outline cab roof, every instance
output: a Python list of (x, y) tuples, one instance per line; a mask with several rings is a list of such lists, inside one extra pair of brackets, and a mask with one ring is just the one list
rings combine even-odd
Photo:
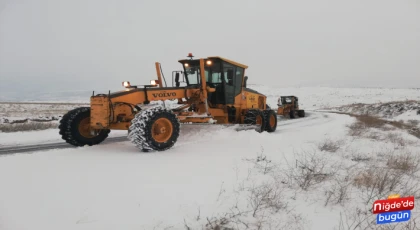
[[(218, 59), (226, 62), (233, 65), (238, 66), (242, 68), (247, 69), (248, 67), (248, 66), (231, 60), (229, 59), (218, 56), (212, 56), (205, 58), (208, 59)], [(179, 62), (183, 62), (192, 61), (189, 59), (181, 59), (183, 60), (179, 60)], [(194, 59), (192, 60), (196, 60), (198, 59)]]

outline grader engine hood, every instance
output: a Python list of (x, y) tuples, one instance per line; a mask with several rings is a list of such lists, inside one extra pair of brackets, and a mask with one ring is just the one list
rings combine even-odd
[(258, 108), (263, 109), (265, 108), (266, 96), (262, 94), (257, 91), (248, 88), (244, 88), (244, 92), (243, 93), (246, 99), (246, 107), (249, 108)]
[[(184, 88), (179, 88), (173, 87), (169, 88), (158, 88), (154, 87), (152, 88), (132, 88), (108, 94), (101, 94), (91, 97), (91, 107), (90, 124), (93, 129), (100, 129), (109, 128), (111, 124), (115, 124), (116, 122), (129, 122), (133, 117), (135, 107), (140, 104), (147, 104), (151, 101), (176, 99), (184, 97), (185, 93)], [(123, 125), (119, 123), (118, 128), (123, 129), (127, 128), (127, 124)]]
[(165, 100), (169, 100), (181, 98), (185, 98), (187, 96), (191, 96), (184, 88), (180, 87), (162, 87), (164, 88), (156, 87), (151, 88), (139, 88), (129, 89), (112, 93), (110, 94), (110, 98), (112, 102), (123, 102), (135, 105), (140, 104), (147, 104), (151, 101)]
[(146, 95), (153, 99), (168, 98), (170, 98), (180, 96), (182, 97), (184, 95), (177, 95), (179, 94), (179, 90), (184, 88), (176, 87), (166, 87), (164, 88), (149, 88), (145, 89), (143, 88), (139, 88), (129, 89), (112, 93), (110, 94), (110, 98), (115, 98), (119, 97), (133, 94), (138, 93), (143, 93), (146, 97)]

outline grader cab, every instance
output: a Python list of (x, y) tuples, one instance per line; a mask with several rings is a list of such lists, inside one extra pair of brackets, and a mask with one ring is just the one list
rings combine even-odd
[(296, 116), (300, 117), (304, 117), (305, 115), (305, 111), (300, 109), (299, 106), (298, 97), (294, 96), (281, 96), (278, 100), (278, 107), (277, 114), (280, 115), (285, 116), (289, 116), (293, 120)]
[[(124, 90), (106, 94), (93, 94), (90, 99), (90, 107), (77, 108), (66, 113), (60, 122), (60, 133), (65, 141), (75, 146), (94, 145), (98, 144), (105, 140), (111, 130), (128, 130), (128, 137), (140, 150), (145, 151), (155, 150), (160, 151), (171, 148), (175, 143), (179, 135), (181, 123), (206, 123), (229, 124), (243, 124), (255, 126), (258, 132), (275, 132), (277, 125), (277, 116), (274, 111), (268, 108), (266, 104), (266, 96), (254, 90), (248, 88), (246, 84), (247, 80), (245, 73), (247, 66), (221, 57), (213, 57), (194, 59), (190, 52), (187, 59), (178, 60), (184, 68), (180, 71), (174, 71), (172, 76), (176, 86), (167, 86), (159, 62), (155, 63), (157, 79), (152, 81), (147, 85), (133, 85), (129, 82), (123, 82)], [(146, 106), (153, 101), (163, 101), (153, 107)], [(173, 108), (169, 108), (169, 105), (175, 105)]]

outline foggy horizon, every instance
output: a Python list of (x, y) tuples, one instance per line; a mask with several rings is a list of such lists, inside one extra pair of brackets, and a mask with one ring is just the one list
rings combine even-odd
[(122, 89), (121, 82), (127, 80), (134, 84), (147, 84), (156, 77), (154, 62), (160, 62), (169, 87), (171, 84), (171, 72), (182, 68), (178, 60), (183, 59), (191, 52), (197, 58), (212, 56), (221, 56), (249, 66), (246, 72), (250, 84), (275, 85), (283, 87), (308, 86), (406, 88), (420, 88), (420, 3), (414, 0), (404, 1), (336, 1), (330, 0), (291, 2), (287, 1), (190, 1), (186, 0), (172, 1), (94, 1), (3, 0), (0, 4), (0, 96), (20, 92), (47, 92), (62, 91)]

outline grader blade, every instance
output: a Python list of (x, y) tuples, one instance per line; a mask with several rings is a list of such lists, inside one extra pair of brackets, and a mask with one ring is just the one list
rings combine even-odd
[(253, 130), (261, 132), (260, 131), (261, 127), (257, 125), (238, 125), (234, 128), (236, 132), (237, 131), (240, 131)]
[(201, 127), (210, 126), (219, 126), (225, 128), (230, 128), (236, 131), (257, 130), (258, 132), (261, 127), (258, 125), (240, 124), (216, 124), (204, 123), (200, 124), (194, 123), (184, 123), (180, 126), (197, 126)]

